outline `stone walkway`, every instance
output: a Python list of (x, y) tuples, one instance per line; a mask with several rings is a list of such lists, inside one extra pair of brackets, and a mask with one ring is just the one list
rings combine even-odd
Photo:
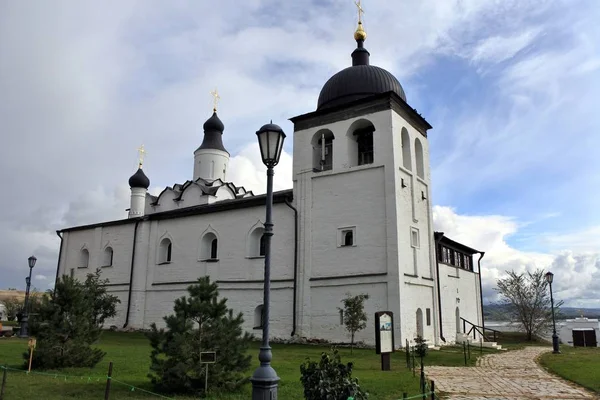
[(543, 370), (534, 360), (541, 354), (552, 349), (545, 347), (526, 347), (525, 349), (493, 354), (484, 356), (479, 359), (476, 367), (442, 367), (436, 366), (426, 367), (425, 371), (429, 379), (434, 380), (436, 389), (447, 394), (450, 400), (487, 400), (554, 399), (596, 399), (596, 397), (585, 390), (552, 375)]

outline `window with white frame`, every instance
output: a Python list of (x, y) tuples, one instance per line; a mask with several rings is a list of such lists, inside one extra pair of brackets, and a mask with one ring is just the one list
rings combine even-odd
[(356, 246), (356, 227), (346, 227), (338, 229), (338, 247), (349, 247)]
[(218, 260), (218, 239), (215, 233), (211, 232), (207, 232), (202, 238), (201, 242), (200, 257), (201, 260)]
[(158, 263), (159, 264), (166, 264), (171, 262), (172, 260), (172, 243), (170, 239), (166, 238), (165, 238), (163, 239), (162, 239), (159, 246)]
[(79, 268), (88, 268), (89, 266), (89, 259), (90, 257), (89, 252), (87, 249), (83, 249), (81, 250), (80, 259), (80, 264)]
[(113, 265), (113, 257), (114, 253), (112, 247), (108, 246), (104, 249), (103, 256), (102, 268), (103, 267), (109, 267)]
[(264, 231), (264, 227), (257, 227), (251, 231), (248, 237), (248, 248), (247, 257), (264, 257), (266, 253), (266, 247)]

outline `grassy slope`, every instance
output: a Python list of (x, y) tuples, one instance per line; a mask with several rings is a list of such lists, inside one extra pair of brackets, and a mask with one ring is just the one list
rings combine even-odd
[[(34, 375), (28, 376), (21, 372), (9, 372), (5, 395), (6, 400), (28, 398), (34, 399), (55, 400), (67, 398), (80, 399), (94, 399), (103, 398), (108, 361), (114, 361), (113, 378), (144, 389), (152, 390), (147, 377), (149, 362), (150, 346), (143, 335), (135, 333), (126, 334), (105, 332), (99, 346), (108, 353), (103, 361), (94, 369), (68, 369), (61, 372), (78, 378), (68, 378)], [(405, 353), (399, 352), (394, 354), (392, 360), (392, 371), (386, 372), (380, 371), (380, 357), (372, 350), (356, 349), (351, 357), (349, 349), (341, 349), (342, 362), (355, 361), (354, 375), (360, 379), (361, 386), (370, 392), (373, 399), (389, 400), (401, 398), (403, 392), (414, 394), (418, 393), (418, 376), (413, 378), (412, 373), (405, 368)], [(273, 365), (281, 379), (278, 398), (289, 400), (302, 399), (302, 388), (299, 378), (299, 366), (306, 357), (317, 358), (322, 351), (328, 351), (327, 347), (292, 345), (273, 345)], [(26, 341), (14, 338), (0, 340), (0, 364), (18, 368), (22, 365), (22, 354), (26, 349)], [(145, 394), (138, 390), (131, 392), (129, 388), (114, 381), (110, 399), (132, 398), (141, 399), (153, 399), (157, 397)], [(432, 352), (427, 362), (436, 360), (446, 365), (459, 365), (463, 362), (462, 352), (438, 352)], [(239, 394), (215, 395), (211, 399), (232, 400), (250, 398), (251, 388), (248, 384)], [(258, 354), (258, 344), (252, 344), (251, 354)], [(255, 363), (248, 372), (249, 376), (259, 363), (255, 357)], [(93, 377), (89, 383), (87, 377)], [(185, 399), (177, 395), (178, 399)]]
[(540, 360), (540, 364), (552, 372), (564, 378), (590, 389), (600, 393), (600, 348), (576, 348), (568, 346), (560, 346), (561, 354), (545, 353)]

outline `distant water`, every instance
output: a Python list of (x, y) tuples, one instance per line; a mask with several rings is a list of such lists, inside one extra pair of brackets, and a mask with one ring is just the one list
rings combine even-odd
[[(507, 321), (485, 321), (485, 327), (488, 328), (497, 330), (503, 332), (517, 332), (522, 331), (519, 324), (515, 324)], [(543, 335), (545, 340), (550, 340), (552, 335), (552, 331), (550, 330)], [(556, 321), (557, 331), (561, 330), (560, 329), (565, 323), (564, 321)]]

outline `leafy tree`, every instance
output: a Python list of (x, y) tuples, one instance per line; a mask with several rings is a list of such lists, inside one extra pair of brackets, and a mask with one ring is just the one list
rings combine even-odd
[(348, 292), (345, 299), (342, 300), (343, 308), (337, 308), (343, 312), (343, 322), (351, 337), (351, 355), (353, 350), (355, 334), (366, 327), (367, 317), (366, 313), (364, 310), (364, 301), (369, 298), (369, 294), (360, 294), (352, 297)]
[(305, 362), (300, 367), (301, 375), (300, 379), (304, 388), (304, 396), (306, 400), (346, 400), (352, 397), (356, 400), (364, 400), (368, 398), (368, 393), (362, 391), (358, 382), (358, 378), (352, 378), (353, 363), (342, 364), (337, 348), (332, 348), (332, 355), (323, 352), (318, 363), (307, 358)]
[[(86, 280), (82, 282), (68, 276), (64, 275), (57, 282), (54, 290), (49, 290), (46, 296), (35, 296), (40, 301), (35, 306), (36, 312), (29, 321), (31, 335), (37, 337), (37, 345), (36, 350), (33, 354), (33, 366), (37, 368), (44, 368), (51, 369), (69, 367), (93, 367), (104, 357), (105, 353), (99, 349), (91, 347), (99, 339), (104, 321), (116, 315), (116, 305), (120, 302), (117, 297), (107, 293), (105, 285), (109, 280), (100, 280), (100, 270), (96, 269), (95, 273), (88, 274)], [(24, 357), (27, 363), (29, 354), (25, 352)]]
[[(500, 304), (506, 319), (518, 325), (526, 334), (528, 342), (532, 340), (536, 337), (540, 337), (552, 327), (552, 315), (551, 302), (548, 285), (545, 279), (545, 274), (543, 269), (539, 269), (534, 272), (530, 272), (518, 274), (514, 271), (507, 271), (508, 277), (498, 280), (497, 285), (497, 290), (501, 297)], [(559, 308), (563, 303), (563, 301), (555, 302), (555, 313), (559, 314)]]
[(216, 351), (217, 362), (208, 366), (208, 376), (209, 388), (219, 391), (233, 391), (249, 380), (243, 375), (251, 362), (251, 355), (246, 355), (252, 336), (242, 330), (243, 319), (241, 313), (234, 315), (232, 310), (226, 307), (227, 298), (218, 299), (218, 284), (210, 282), (209, 277), (198, 278), (198, 283), (188, 287), (189, 297), (181, 297), (174, 302), (174, 315), (165, 316), (166, 329), (157, 329), (156, 324), (152, 324), (148, 335), (153, 349), (151, 355), (150, 377), (157, 390), (172, 393), (186, 393), (194, 395), (203, 395), (205, 390), (205, 377), (207, 365), (200, 363), (200, 352)]
[(4, 304), (6, 312), (7, 320), (10, 321), (14, 321), (16, 318), (16, 316), (19, 311), (23, 305), (23, 302), (19, 301), (19, 299), (18, 298), (13, 296), (6, 299), (1, 302)]

